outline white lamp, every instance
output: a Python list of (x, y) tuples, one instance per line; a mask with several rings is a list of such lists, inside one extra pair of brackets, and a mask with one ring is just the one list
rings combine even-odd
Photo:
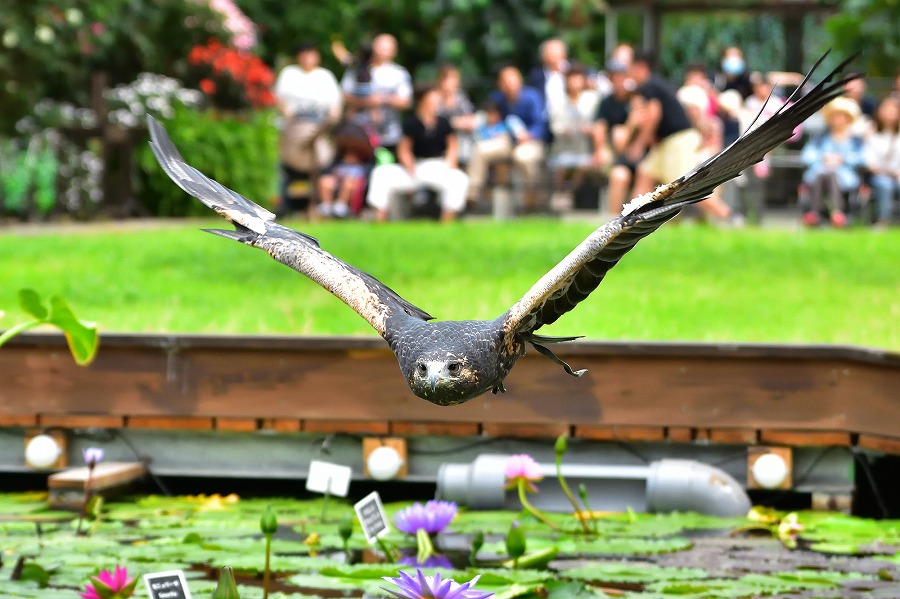
[(786, 461), (779, 455), (772, 453), (765, 453), (757, 458), (753, 463), (751, 467), (751, 472), (754, 478), (760, 487), (767, 489), (775, 489), (780, 487), (784, 482), (789, 474), (789, 470)]
[(399, 453), (392, 447), (384, 445), (376, 448), (369, 454), (366, 460), (366, 466), (369, 474), (373, 479), (382, 481), (391, 479), (397, 476), (401, 469), (404, 462)]
[(25, 449), (25, 460), (27, 465), (36, 469), (47, 469), (54, 466), (62, 453), (62, 449), (55, 439), (50, 435), (41, 433), (31, 438), (27, 443)]

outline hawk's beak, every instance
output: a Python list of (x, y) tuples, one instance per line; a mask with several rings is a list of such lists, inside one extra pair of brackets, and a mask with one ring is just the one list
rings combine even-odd
[(429, 375), (428, 380), (430, 382), (431, 390), (434, 391), (439, 383), (445, 379), (438, 373), (433, 373)]

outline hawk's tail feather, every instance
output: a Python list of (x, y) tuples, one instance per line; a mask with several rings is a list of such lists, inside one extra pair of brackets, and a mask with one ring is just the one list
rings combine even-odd
[(559, 343), (576, 340), (582, 336), (559, 337), (553, 337), (537, 335), (533, 333), (522, 334), (522, 338), (533, 346), (535, 350), (555, 363), (563, 367), (566, 373), (575, 377), (581, 377), (588, 371), (585, 369), (573, 370), (569, 364), (560, 358), (543, 344)]

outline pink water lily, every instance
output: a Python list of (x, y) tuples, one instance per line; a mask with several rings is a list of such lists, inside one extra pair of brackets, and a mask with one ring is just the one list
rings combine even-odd
[(417, 569), (414, 577), (401, 570), (398, 578), (383, 577), (385, 580), (397, 586), (400, 590), (384, 589), (394, 597), (400, 599), (489, 599), (494, 596), (493, 593), (478, 591), (473, 589), (480, 576), (475, 576), (471, 581), (461, 584), (457, 583), (451, 579), (442, 579), (439, 572), (432, 576), (425, 576), (422, 571)]
[(99, 572), (97, 576), (91, 577), (92, 583), (87, 583), (85, 587), (85, 591), (79, 595), (84, 599), (124, 599), (132, 596), (137, 582), (137, 577), (129, 577), (125, 567), (115, 566), (114, 571), (106, 570)]
[(509, 457), (506, 462), (505, 467), (506, 488), (509, 489), (517, 487), (521, 479), (531, 492), (536, 493), (537, 489), (533, 483), (542, 479), (543, 477), (540, 466), (532, 457), (526, 454), (516, 454)]

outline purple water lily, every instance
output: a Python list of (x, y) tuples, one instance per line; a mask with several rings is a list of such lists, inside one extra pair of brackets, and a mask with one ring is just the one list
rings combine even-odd
[(400, 590), (382, 589), (399, 599), (489, 599), (494, 596), (493, 593), (473, 590), (473, 588), (480, 576), (476, 576), (468, 582), (461, 584), (457, 583), (451, 579), (442, 579), (440, 573), (430, 576), (425, 576), (422, 571), (417, 569), (414, 577), (401, 570), (398, 578), (383, 577), (385, 580), (397, 586)]
[(396, 513), (394, 517), (396, 528), (404, 533), (414, 535), (421, 529), (431, 535), (437, 534), (443, 531), (457, 513), (458, 507), (454, 502), (431, 500), (424, 505), (417, 503)]
[(89, 447), (83, 450), (83, 457), (86, 464), (89, 468), (93, 468), (98, 463), (103, 460), (104, 454), (104, 450), (101, 448), (93, 447)]

